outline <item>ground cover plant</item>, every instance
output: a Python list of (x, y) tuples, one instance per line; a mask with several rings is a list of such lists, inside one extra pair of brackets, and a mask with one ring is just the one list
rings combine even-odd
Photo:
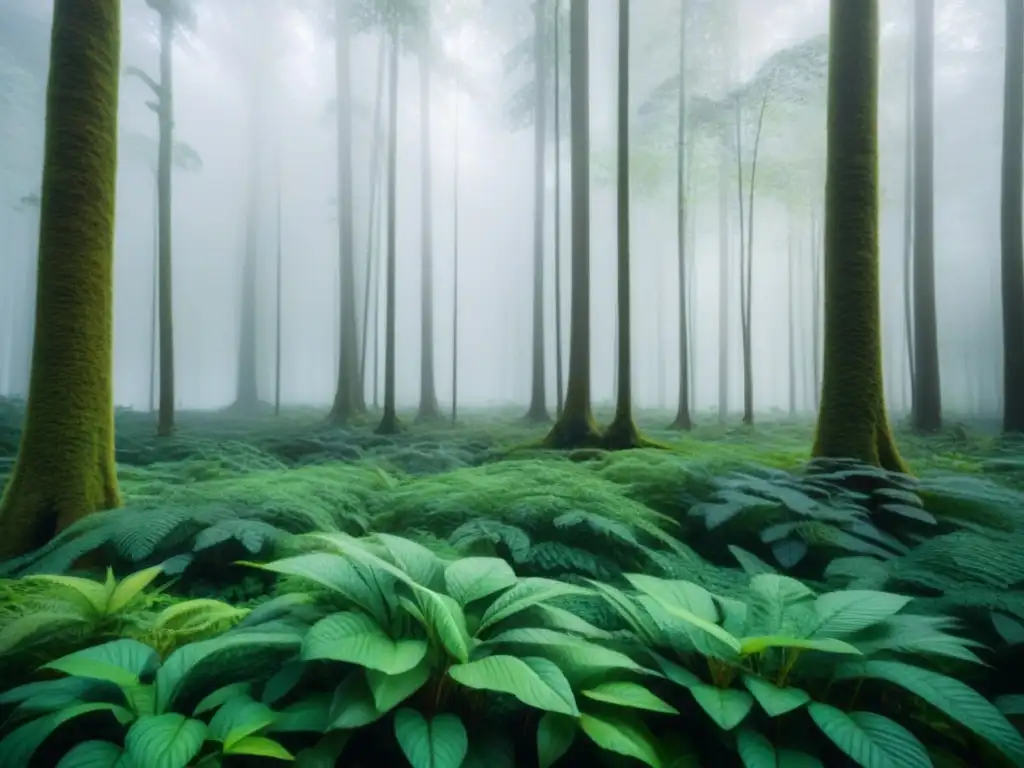
[[(808, 424), (782, 419), (750, 429), (707, 427), (684, 437), (647, 429), (667, 447), (620, 452), (551, 452), (535, 448), (535, 431), (503, 413), (469, 415), (459, 427), (414, 427), (386, 440), (364, 428), (327, 428), (314, 413), (295, 412), (242, 421), (228, 414), (183, 414), (177, 436), (156, 440), (141, 414), (120, 413), (118, 455), (128, 505), (88, 517), (31, 554), (2, 563), (0, 765), (358, 765), (381, 759), (417, 766), (620, 764), (673, 765), (970, 765), (978, 754), (990, 765), (1024, 765), (1019, 684), (1005, 671), (1020, 663), (1024, 628), (1024, 507), (1014, 441), (989, 438), (983, 424), (928, 438), (902, 437), (915, 477), (848, 462), (807, 461)], [(655, 426), (662, 414), (643, 414), (641, 424)], [(0, 436), (13, 446), (11, 423)]]

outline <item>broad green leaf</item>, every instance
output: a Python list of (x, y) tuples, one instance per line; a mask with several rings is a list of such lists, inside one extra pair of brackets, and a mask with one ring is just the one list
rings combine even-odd
[(517, 584), (497, 597), (484, 613), (477, 631), (478, 636), (494, 625), (529, 608), (559, 597), (574, 595), (584, 595), (590, 593), (585, 588), (549, 579), (537, 577), (519, 579)]
[(703, 681), (694, 673), (677, 663), (661, 655), (651, 651), (650, 655), (654, 660), (665, 677), (678, 685), (689, 689), (695, 686), (703, 685)]
[(69, 605), (65, 608), (56, 606), (45, 611), (29, 613), (6, 620), (0, 631), (0, 656), (46, 642), (49, 638), (62, 634), (72, 634), (90, 630), (99, 617), (94, 616), (89, 605), (84, 611), (76, 605)]
[(131, 574), (118, 583), (110, 596), (106, 609), (107, 614), (117, 614), (123, 609), (136, 597), (156, 578), (160, 575), (163, 569), (163, 565), (157, 565)]
[(764, 712), (771, 717), (777, 717), (797, 709), (810, 701), (810, 695), (802, 689), (791, 687), (779, 687), (761, 678), (751, 675), (743, 675), (743, 681), (747, 689), (754, 697)]
[(308, 667), (301, 660), (297, 659), (287, 662), (264, 684), (260, 699), (266, 704), (272, 706), (293, 691), (302, 681)]
[(690, 692), (701, 707), (722, 730), (730, 730), (742, 723), (749, 713), (755, 700), (748, 692), (735, 689), (721, 689), (711, 685), (703, 684), (690, 688)]
[(429, 635), (440, 643), (449, 656), (463, 664), (469, 660), (470, 640), (466, 626), (466, 621), (461, 606), (451, 597), (437, 593), (423, 587), (414, 587), (415, 595)]
[(815, 609), (817, 616), (817, 625), (809, 635), (815, 637), (842, 637), (882, 622), (901, 611), (910, 601), (910, 597), (872, 590), (846, 590), (821, 594), (815, 601)]
[(428, 722), (419, 712), (406, 708), (396, 711), (394, 719), (394, 729), (396, 737), (403, 752), (413, 768), (460, 768), (468, 752), (468, 735), (462, 722), (455, 714), (440, 714)]
[(859, 663), (844, 664), (837, 672), (837, 678), (847, 679), (864, 677), (888, 682), (901, 687), (917, 696), (990, 743), (1014, 762), (1024, 765), (1024, 737), (1010, 724), (999, 710), (974, 690), (960, 681), (932, 671), (895, 661), (872, 660)]
[(570, 684), (558, 667), (548, 659), (527, 657), (521, 658), (505, 655), (494, 655), (472, 662), (452, 666), (449, 670), (449, 675), (463, 686), (479, 690), (487, 690), (511, 695), (527, 705), (542, 710), (575, 716), (579, 713)]
[(947, 633), (943, 630), (952, 626), (952, 621), (946, 617), (926, 616), (910, 614), (900, 614), (891, 617), (884, 622), (857, 633), (849, 638), (861, 651), (864, 656), (875, 656), (887, 651), (925, 655), (944, 656), (976, 664), (985, 664), (970, 648), (981, 647), (981, 643)]
[(329, 729), (357, 729), (378, 721), (384, 714), (376, 708), (373, 695), (365, 673), (353, 672), (337, 686), (333, 694), (328, 716)]
[(637, 636), (641, 641), (648, 645), (658, 645), (661, 641), (659, 628), (648, 612), (641, 608), (633, 597), (610, 585), (591, 580), (590, 582), (597, 591)]
[(56, 585), (70, 590), (79, 595), (96, 614), (101, 615), (105, 613), (109, 594), (105, 585), (90, 579), (79, 577), (49, 574), (34, 574), (24, 577), (27, 583), (40, 582)]
[(577, 721), (571, 717), (550, 712), (546, 712), (539, 721), (537, 735), (537, 747), (539, 768), (549, 768), (565, 755), (572, 745), (577, 729)]
[(232, 743), (230, 747), (225, 746), (224, 755), (246, 755), (271, 758), (286, 761), (294, 761), (295, 757), (282, 745), (278, 742), (262, 736), (248, 736)]
[(579, 718), (579, 724), (584, 733), (596, 744), (604, 750), (635, 759), (653, 768), (663, 768), (656, 740), (647, 728), (640, 721), (623, 717), (582, 714)]
[(159, 656), (153, 648), (133, 639), (119, 639), (72, 653), (45, 665), (41, 668), (58, 671), (70, 676), (85, 677), (108, 681), (122, 687), (137, 685), (142, 677), (153, 672), (159, 666)]
[(432, 590), (439, 587), (443, 578), (444, 564), (437, 554), (420, 544), (405, 538), (389, 534), (377, 533), (372, 537), (383, 545), (396, 565), (418, 585)]
[(500, 558), (484, 557), (468, 557), (459, 559), (447, 566), (444, 575), (447, 593), (462, 606), (515, 585), (517, 577), (510, 565)]
[(762, 573), (752, 577), (750, 581), (750, 595), (747, 633), (760, 635), (793, 634), (802, 614), (801, 608), (808, 608), (815, 594), (803, 583), (793, 578), (773, 573)]
[(131, 759), (120, 746), (110, 742), (93, 740), (79, 743), (66, 753), (58, 763), (56, 768), (136, 768)]
[(634, 588), (648, 595), (663, 604), (675, 606), (695, 615), (708, 622), (717, 623), (719, 619), (718, 610), (710, 593), (702, 587), (688, 581), (663, 579), (642, 574), (626, 574), (626, 578)]
[(776, 569), (769, 565), (753, 554), (735, 545), (729, 545), (728, 548), (730, 552), (736, 559), (746, 574), (755, 575), (762, 573), (776, 573)]
[(535, 608), (544, 618), (542, 622), (544, 626), (554, 630), (568, 631), (590, 639), (607, 639), (611, 637), (611, 633), (597, 627), (565, 609), (545, 604), (539, 604)]
[(107, 703), (83, 703), (67, 707), (34, 720), (8, 733), (0, 742), (0, 768), (23, 768), (28, 765), (39, 746), (60, 726), (73, 719), (94, 712), (107, 711), (130, 719), (131, 713), (118, 706)]
[(196, 706), (193, 711), (193, 716), (198, 716), (205, 713), (216, 710), (226, 702), (238, 696), (247, 696), (251, 694), (252, 687), (250, 683), (244, 682), (237, 682), (228, 684), (217, 689), (202, 699)]
[[(327, 730), (330, 725), (330, 716), (334, 695), (326, 692), (305, 697), (287, 706), (282, 710), (276, 713), (275, 722), (268, 728), (268, 732), (279, 733), (322, 733)], [(363, 675), (353, 675), (361, 679)]]
[(352, 612), (341, 612), (326, 616), (309, 629), (302, 643), (302, 659), (307, 660), (329, 660), (346, 662), (392, 674), (399, 674), (415, 667), (427, 655), (428, 643), (421, 639), (407, 639), (393, 640), (369, 615)]
[(744, 768), (778, 768), (777, 757), (775, 749), (771, 742), (759, 732), (745, 726), (736, 731), (736, 746)]
[[(733, 655), (738, 655), (741, 651), (740, 641), (722, 628), (677, 605), (669, 604), (657, 600), (657, 597), (652, 597), (666, 612), (703, 633), (710, 639), (715, 641), (715, 645), (706, 645), (700, 650), (708, 655), (718, 656), (728, 660)], [(697, 643), (697, 637), (691, 634), (691, 638)]]
[(125, 749), (133, 761), (146, 768), (185, 768), (198, 754), (207, 736), (207, 727), (204, 722), (173, 713), (138, 718), (125, 736)]
[(373, 701), (376, 711), (380, 713), (386, 713), (394, 708), (418, 691), (430, 679), (431, 669), (426, 658), (414, 668), (398, 675), (391, 675), (374, 670), (366, 670), (366, 680), (373, 697)]
[(662, 700), (645, 687), (636, 683), (625, 681), (616, 682), (612, 681), (600, 684), (591, 689), (582, 691), (582, 695), (594, 700), (619, 706), (670, 714), (679, 714), (676, 709)]
[(924, 748), (910, 732), (898, 724), (880, 715), (864, 712), (846, 713), (832, 706), (813, 701), (808, 707), (808, 712), (820, 730), (844, 753), (863, 768), (932, 768), (932, 762)]
[(1004, 695), (995, 699), (994, 703), (999, 710), (1005, 715), (1010, 716), (1024, 716), (1024, 695), (1018, 694), (1013, 695)]
[(1024, 624), (1003, 613), (993, 611), (990, 615), (993, 626), (1002, 639), (1009, 645), (1013, 645), (1024, 644)]
[(270, 726), (275, 721), (275, 713), (266, 705), (247, 696), (239, 696), (226, 702), (216, 713), (210, 722), (208, 738), (223, 743), (225, 751), (230, 750), (235, 743)]
[(861, 651), (848, 643), (834, 638), (825, 637), (818, 639), (805, 639), (782, 636), (756, 636), (741, 638), (741, 655), (748, 656), (758, 654), (770, 648), (791, 648), (837, 654), (861, 655)]

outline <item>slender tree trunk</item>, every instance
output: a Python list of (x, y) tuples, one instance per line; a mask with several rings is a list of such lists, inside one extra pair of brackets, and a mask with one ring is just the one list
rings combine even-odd
[(549, 447), (566, 448), (595, 445), (601, 439), (591, 411), (590, 357), (590, 189), (589, 82), (589, 0), (573, 0), (570, 6), (570, 86), (572, 197), (572, 258), (569, 374), (564, 408), (545, 441)]
[(797, 355), (795, 323), (795, 311), (798, 298), (796, 294), (794, 279), (794, 224), (792, 214), (790, 212), (789, 221), (787, 264), (787, 315), (788, 337), (788, 375), (789, 415), (791, 419), (795, 417), (797, 410)]
[(257, 283), (259, 235), (260, 181), (260, 162), (262, 158), (262, 141), (260, 135), (260, 119), (263, 113), (262, 104), (262, 84), (256, 77), (251, 85), (250, 132), (249, 184), (246, 217), (245, 249), (242, 270), (242, 287), (238, 370), (237, 375), (237, 390), (234, 408), (243, 411), (251, 411), (257, 408), (259, 401), (257, 377)]
[(18, 455), (0, 502), (0, 559), (16, 556), (47, 543), (58, 532), (91, 513), (121, 505), (114, 459), (113, 356), (113, 261), (116, 184), (121, 13), (119, 0), (55, 0), (52, 24), (37, 277), (37, 298), (29, 396)]
[[(679, 314), (679, 385), (676, 416), (671, 425), (672, 429), (689, 430), (693, 427), (690, 412), (690, 392), (687, 266), (686, 151), (686, 4), (682, 1), (680, 9), (679, 43), (680, 47), (678, 75), (679, 79), (679, 88), (677, 114), (677, 173), (676, 184), (677, 202), (676, 217)], [(659, 314), (659, 328), (662, 321)]]
[(157, 375), (159, 359), (158, 323), (159, 313), (159, 245), (160, 241), (159, 232), (159, 186), (156, 173), (154, 177), (153, 218), (153, 265), (151, 299), (150, 338), (149, 382), (148, 394), (149, 398), (149, 413), (156, 413)]
[(275, 416), (280, 415), (281, 397), (282, 348), (282, 258), (283, 254), (282, 235), (282, 180), (279, 155), (278, 160), (276, 215), (276, 245), (275, 306), (276, 310), (275, 329), (275, 393), (274, 410)]
[(339, 268), (340, 287), (339, 304), (340, 313), (339, 354), (336, 391), (329, 419), (334, 424), (348, 423), (356, 413), (365, 410), (359, 358), (359, 346), (356, 303), (352, 187), (351, 88), (350, 55), (350, 0), (335, 0), (335, 32), (336, 42), (335, 65), (335, 88), (337, 107), (337, 164)]
[(387, 257), (384, 406), (383, 418), (375, 431), (379, 434), (394, 434), (400, 431), (396, 408), (396, 345), (396, 259), (397, 243), (396, 234), (397, 152), (398, 65), (399, 61), (399, 30), (396, 22), (392, 23), (391, 58), (389, 70), (389, 122), (387, 162), (388, 177), (387, 200)]
[(914, 156), (915, 191), (914, 214), (914, 261), (913, 265), (915, 378), (913, 425), (920, 432), (934, 432), (941, 428), (941, 395), (935, 286), (934, 243), (934, 128), (934, 0), (915, 0), (915, 14), (914, 69), (915, 73)]
[[(697, 319), (698, 315), (695, 296), (696, 273), (697, 215), (689, 215), (685, 217), (687, 224), (686, 267), (689, 275), (686, 288), (688, 341), (697, 339)], [(696, 407), (696, 345), (688, 343), (688, 362), (687, 367), (691, 417)], [(694, 183), (693, 161), (694, 153), (694, 143), (690, 141), (686, 149), (686, 191), (683, 199), (690, 200), (696, 199), (693, 193)]]
[(1024, 433), (1024, 232), (1022, 228), (1022, 208), (1024, 204), (1022, 193), (1022, 164), (1024, 125), (1024, 0), (1006, 0), (1006, 50), (1004, 90), (1001, 232), (1002, 241), (1001, 276), (1003, 339), (1003, 428), (1005, 432)]
[(728, 184), (728, 143), (723, 139), (722, 143), (719, 169), (718, 210), (719, 278), (719, 345), (718, 422), (725, 425), (728, 415), (729, 385), (729, 363), (730, 341), (729, 326), (730, 304), (729, 296), (730, 278), (729, 262), (730, 258)]
[(548, 423), (550, 419), (546, 404), (545, 337), (544, 309), (545, 167), (547, 92), (547, 63), (545, 55), (546, 43), (545, 15), (547, 11), (544, 3), (534, 2), (535, 30), (535, 88), (534, 145), (534, 223), (533, 244), (534, 256), (533, 275), (531, 400), (524, 420), (531, 423)]
[[(904, 181), (903, 271), (903, 300), (905, 340), (911, 391), (911, 414), (915, 409), (913, 403), (916, 396), (913, 312), (914, 314), (912, 277), (913, 273), (913, 216), (914, 172), (913, 167), (914, 145), (914, 121), (913, 117), (914, 95), (914, 44), (908, 46), (908, 67), (907, 90), (905, 100), (906, 137), (905, 146)], [(911, 34), (913, 37), (913, 25), (911, 25)]]
[(461, 83), (457, 74), (454, 98), (453, 157), (453, 307), (452, 330), (452, 403), (451, 420), (453, 427), (456, 423), (458, 412), (459, 304), (459, 236), (460, 232), (459, 219), (459, 178), (460, 96)]
[(373, 370), (373, 406), (375, 410), (379, 408), (380, 380), (380, 353), (381, 339), (379, 331), (382, 282), (381, 275), (383, 271), (379, 246), (380, 237), (386, 228), (386, 220), (385, 205), (380, 205), (378, 213), (379, 220), (374, 224), (378, 231), (378, 240), (374, 257), (375, 268), (374, 281), (373, 327), (374, 350)]
[(830, 16), (825, 235), (825, 358), (820, 409), (813, 455), (817, 457), (855, 459), (895, 471), (906, 471), (893, 439), (886, 411), (883, 387), (879, 289), (877, 96), (878, 92), (879, 34), (878, 0), (832, 0)]
[(168, 10), (160, 14), (160, 86), (158, 99), (159, 111), (158, 177), (159, 225), (159, 345), (160, 367), (159, 405), (157, 436), (169, 436), (174, 430), (175, 389), (172, 287), (172, 222), (171, 217), (172, 199), (173, 107), (173, 76), (172, 57), (175, 16)]
[(824, 255), (823, 248), (823, 224), (812, 211), (810, 252), (811, 262), (812, 296), (812, 370), (813, 378), (812, 383), (813, 405), (815, 412), (819, 410), (820, 402), (819, 398), (822, 384), (821, 367), (823, 357), (822, 340), (823, 325), (822, 320), (823, 301), (822, 294), (822, 271)]
[(554, 31), (554, 150), (555, 154), (554, 205), (554, 239), (555, 323), (556, 402), (556, 415), (561, 415), (565, 393), (564, 388), (562, 298), (562, 267), (561, 246), (562, 242), (561, 187), (561, 146), (562, 142), (561, 123), (561, 17), (562, 4), (561, 0), (555, 0)]

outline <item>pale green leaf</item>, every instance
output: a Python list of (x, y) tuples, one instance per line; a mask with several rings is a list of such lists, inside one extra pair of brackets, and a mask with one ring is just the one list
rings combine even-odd
[(549, 768), (565, 755), (571, 747), (577, 730), (577, 720), (571, 717), (547, 711), (541, 718), (538, 725), (537, 738), (537, 747), (539, 768)]
[(112, 615), (119, 613), (124, 608), (144, 590), (148, 587), (150, 583), (160, 575), (163, 569), (163, 565), (157, 565), (131, 574), (117, 584), (109, 598), (106, 608), (106, 613)]
[(134, 722), (125, 737), (125, 750), (137, 764), (146, 768), (185, 768), (198, 755), (207, 735), (206, 723), (173, 713), (142, 717)]
[(385, 713), (393, 709), (418, 691), (429, 680), (431, 671), (429, 662), (425, 659), (415, 667), (403, 673), (391, 675), (375, 670), (366, 670), (366, 680), (373, 697), (374, 707), (378, 713)]
[(159, 664), (159, 656), (153, 648), (136, 640), (125, 638), (82, 649), (47, 664), (41, 668), (58, 671), (70, 676), (86, 677), (111, 682), (122, 687), (139, 684), (140, 678), (154, 671)]
[(730, 730), (742, 723), (749, 713), (754, 703), (754, 699), (748, 692), (735, 689), (721, 689), (711, 685), (702, 684), (690, 688), (690, 692), (701, 707), (722, 730)]
[(517, 584), (497, 597), (483, 614), (477, 632), (478, 636), (494, 625), (536, 605), (564, 596), (589, 594), (587, 589), (578, 586), (541, 577), (521, 578)]
[(932, 762), (922, 745), (910, 732), (896, 723), (880, 715), (863, 712), (848, 714), (832, 706), (813, 701), (808, 707), (809, 714), (820, 730), (844, 753), (863, 768), (932, 768)]
[(755, 636), (741, 638), (741, 655), (748, 656), (758, 654), (770, 648), (791, 648), (837, 654), (844, 654), (860, 656), (862, 652), (852, 645), (844, 641), (829, 637), (805, 639), (783, 636)]
[(810, 695), (802, 689), (791, 687), (779, 687), (761, 678), (751, 675), (743, 675), (743, 681), (747, 689), (754, 697), (762, 709), (771, 717), (777, 717), (797, 709), (810, 701)]
[(419, 712), (406, 708), (396, 711), (394, 719), (394, 729), (396, 737), (403, 752), (413, 768), (460, 768), (468, 752), (468, 735), (462, 721), (454, 714), (441, 714), (428, 721)]
[(547, 659), (526, 657), (522, 658), (505, 655), (494, 655), (472, 662), (451, 666), (448, 674), (459, 683), (469, 688), (492, 691), (512, 695), (526, 705), (542, 710), (575, 716), (579, 713), (570, 684), (558, 667)]
[(821, 594), (815, 601), (815, 609), (817, 616), (817, 625), (809, 634), (814, 637), (842, 637), (882, 622), (901, 611), (910, 601), (910, 597), (872, 590), (847, 590)]
[(636, 683), (627, 681), (612, 681), (600, 684), (588, 690), (582, 691), (582, 695), (594, 700), (619, 706), (669, 714), (679, 714), (676, 709), (658, 697), (645, 687)]
[(319, 621), (307, 632), (302, 644), (302, 658), (306, 660), (328, 660), (346, 662), (392, 674), (399, 674), (415, 667), (426, 655), (428, 648), (427, 641), (420, 639), (406, 639), (394, 640), (367, 614), (352, 612), (341, 612), (330, 615)]
[(247, 736), (232, 743), (230, 747), (225, 746), (224, 755), (245, 755), (270, 758), (285, 761), (294, 761), (295, 757), (282, 745), (277, 741), (261, 736)]
[(657, 743), (650, 731), (640, 721), (624, 717), (583, 714), (579, 717), (579, 726), (587, 736), (602, 749), (637, 760), (652, 768), (662, 768), (662, 763)]
[(447, 593), (462, 606), (514, 586), (517, 580), (517, 576), (509, 564), (500, 558), (484, 557), (466, 557), (453, 562), (445, 570), (444, 575)]

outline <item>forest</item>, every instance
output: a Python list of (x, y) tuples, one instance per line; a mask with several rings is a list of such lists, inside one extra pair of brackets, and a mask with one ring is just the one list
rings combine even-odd
[(0, 768), (524, 767), (961, 768), (1024, 766), (1024, 618), (1024, 0), (4, 0), (0, 3)]

